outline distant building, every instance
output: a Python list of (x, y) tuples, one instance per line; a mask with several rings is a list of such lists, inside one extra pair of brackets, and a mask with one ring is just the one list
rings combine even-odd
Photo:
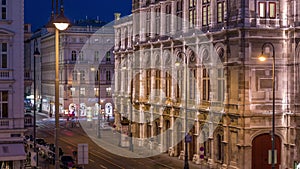
[[(276, 58), (275, 67), (275, 147), (277, 154), (276, 168), (294, 168), (294, 161), (299, 161), (300, 149), (299, 111), (300, 99), (300, 72), (299, 64), (300, 60), (299, 9), (299, 1), (267, 1), (263, 0), (246, 1), (206, 0), (199, 1), (193, 0), (132, 0), (132, 15), (128, 16), (132, 21), (124, 19), (115, 22), (115, 82), (114, 97), (116, 105), (116, 110), (122, 118), (132, 120), (131, 129), (133, 136), (133, 143), (136, 150), (145, 147), (144, 155), (148, 149), (184, 159), (184, 152), (188, 151), (188, 157), (189, 163), (196, 163), (212, 168), (227, 168), (252, 169), (271, 168), (269, 161), (271, 142), (273, 97), (272, 84), (272, 52)], [(259, 62), (258, 57), (263, 52), (270, 57), (265, 63)], [(188, 146), (186, 150), (184, 138), (188, 138)], [(175, 67), (179, 61), (181, 66)]]
[(23, 141), (24, 131), (25, 133), (24, 124), (24, 52), (24, 1), (14, 1), (2, 0), (0, 4), (0, 53), (0, 126), (0, 166), (3, 168), (22, 168), (26, 157)]
[[(108, 105), (112, 104), (111, 89), (114, 73), (114, 60), (113, 49), (114, 43), (113, 28), (105, 23), (99, 20), (88, 19), (75, 21), (66, 31), (60, 31), (59, 79), (59, 87), (60, 93), (59, 97), (60, 113), (61, 115), (74, 112), (76, 116), (85, 116), (89, 114), (96, 115), (99, 108), (98, 104), (101, 103), (102, 113), (104, 113), (105, 105)], [(41, 93), (41, 111), (46, 112), (53, 115), (55, 110), (54, 95), (55, 90), (54, 86), (55, 64), (55, 38), (54, 33), (49, 32), (48, 33), (44, 27), (41, 31), (40, 43), (41, 59), (41, 75), (40, 79), (41, 83), (41, 89), (36, 93)]]

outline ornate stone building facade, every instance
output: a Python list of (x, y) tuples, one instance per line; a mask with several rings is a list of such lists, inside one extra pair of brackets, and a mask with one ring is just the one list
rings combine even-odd
[[(293, 168), (295, 161), (300, 161), (299, 136), (299, 108), (300, 100), (299, 59), (300, 55), (299, 44), (299, 0), (258, 0), (254, 1), (200, 0), (132, 0), (132, 15), (127, 18), (120, 19), (115, 25), (115, 80), (114, 97), (117, 110), (121, 118), (131, 120), (129, 130), (133, 137), (133, 146), (137, 148), (144, 147), (159, 152), (166, 152), (173, 156), (177, 156), (182, 159), (184, 148), (184, 138), (188, 138), (188, 157), (189, 161), (215, 168), (238, 168), (243, 169), (270, 168), (268, 161), (268, 153), (271, 148), (271, 137), (272, 125), (275, 124), (275, 145), (277, 160), (276, 168)], [(274, 70), (275, 74), (275, 97), (273, 98), (272, 81), (272, 60), (275, 56)], [(270, 57), (264, 62), (259, 62), (258, 57), (262, 52)], [(272, 123), (272, 115), (273, 99), (275, 103), (275, 123)], [(181, 66), (176, 67), (180, 61)]]

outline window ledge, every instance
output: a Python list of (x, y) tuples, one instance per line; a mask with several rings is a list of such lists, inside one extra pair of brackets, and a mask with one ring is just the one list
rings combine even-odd
[(6, 20), (0, 19), (0, 24), (10, 24), (14, 21), (10, 20)]

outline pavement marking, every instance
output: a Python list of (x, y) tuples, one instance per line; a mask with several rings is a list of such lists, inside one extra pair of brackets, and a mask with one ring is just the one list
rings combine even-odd
[(106, 169), (108, 168), (102, 165), (98, 165), (102, 168)]

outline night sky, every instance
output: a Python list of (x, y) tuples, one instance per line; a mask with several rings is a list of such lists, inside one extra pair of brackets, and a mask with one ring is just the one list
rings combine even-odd
[[(100, 21), (111, 22), (114, 18), (114, 13), (117, 12), (121, 13), (121, 17), (131, 14), (131, 6), (132, 0), (64, 0), (65, 15), (72, 21), (80, 19), (85, 19), (86, 17), (90, 19), (96, 19), (98, 15)], [(32, 24), (32, 31), (34, 31), (47, 23), (50, 17), (51, 13), (51, 0), (25, 0), (25, 23)]]

